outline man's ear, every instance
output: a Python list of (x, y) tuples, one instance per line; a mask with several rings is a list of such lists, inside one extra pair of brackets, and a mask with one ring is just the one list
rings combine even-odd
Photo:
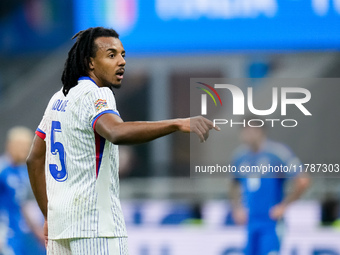
[(88, 60), (88, 64), (89, 68), (90, 71), (94, 70), (94, 60), (91, 56)]

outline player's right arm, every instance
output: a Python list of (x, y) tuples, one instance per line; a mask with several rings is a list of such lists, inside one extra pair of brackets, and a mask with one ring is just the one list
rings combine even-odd
[(197, 134), (202, 143), (208, 138), (210, 129), (219, 130), (218, 126), (214, 127), (211, 121), (201, 116), (183, 119), (175, 119), (151, 122), (142, 121), (136, 122), (124, 122), (118, 115), (112, 114), (103, 114), (96, 122), (94, 128), (97, 133), (114, 144), (137, 144), (147, 142), (169, 134), (178, 131), (186, 133), (192, 132)]
[(292, 188), (288, 195), (284, 198), (282, 202), (274, 206), (270, 209), (270, 217), (274, 220), (278, 220), (282, 218), (288, 206), (293, 202), (300, 198), (310, 185), (310, 179), (307, 175), (301, 174), (294, 179)]
[(27, 164), (28, 172), (31, 185), (34, 195), (43, 214), (46, 220), (47, 218), (47, 195), (46, 191), (45, 168), (45, 159), (46, 145), (43, 139), (36, 135), (33, 142), (29, 155), (26, 162)]
[(29, 154), (26, 161), (28, 170), (29, 177), (33, 193), (41, 210), (43, 214), (45, 219), (44, 228), (45, 246), (47, 247), (48, 234), (47, 225), (47, 203), (48, 203), (46, 190), (45, 167), (45, 160), (46, 144), (44, 140), (40, 137), (36, 135), (34, 138), (32, 146)]

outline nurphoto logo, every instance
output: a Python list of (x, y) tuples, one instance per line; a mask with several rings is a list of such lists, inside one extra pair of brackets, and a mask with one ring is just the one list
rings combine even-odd
[[(292, 105), (301, 111), (303, 115), (308, 116), (312, 115), (305, 105), (311, 98), (311, 94), (308, 89), (299, 87), (280, 87), (282, 88), (275, 87), (271, 88), (271, 106), (266, 109), (257, 109), (254, 105), (254, 95), (252, 87), (247, 87), (246, 92), (246, 96), (238, 86), (230, 84), (214, 84), (214, 87), (202, 82), (196, 82), (206, 87), (207, 88), (196, 87), (206, 93), (201, 95), (201, 115), (207, 115), (208, 113), (207, 94), (211, 98), (216, 106), (218, 105), (215, 96), (216, 96), (219, 101), (221, 106), (223, 106), (221, 98), (221, 93), (230, 93), (232, 97), (232, 114), (235, 116), (244, 116), (248, 112), (254, 115), (261, 116), (268, 116), (275, 113), (279, 110), (280, 116), (287, 116), (287, 106)], [(298, 121), (295, 119), (279, 119), (275, 118), (257, 119), (246, 120), (236, 122), (231, 119), (229, 120), (225, 118), (218, 119), (213, 119), (214, 125), (223, 125), (229, 123), (231, 126), (236, 125), (241, 125), (246, 126), (246, 124), (251, 127), (262, 127), (266, 121), (271, 124), (269, 125), (273, 128), (278, 121), (283, 127), (294, 127), (298, 125)], [(221, 89), (219, 93), (215, 89)]]

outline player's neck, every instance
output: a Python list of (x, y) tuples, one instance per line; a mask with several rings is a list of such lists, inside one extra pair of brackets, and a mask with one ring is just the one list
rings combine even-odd
[(251, 150), (255, 153), (259, 152), (260, 150), (260, 146), (254, 145), (252, 147), (251, 145)]
[(98, 87), (103, 87), (102, 83), (100, 81), (96, 75), (92, 72), (90, 71), (88, 75), (88, 77), (90, 77), (95, 83)]

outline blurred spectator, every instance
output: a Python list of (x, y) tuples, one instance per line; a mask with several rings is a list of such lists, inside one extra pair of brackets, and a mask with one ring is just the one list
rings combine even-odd
[(330, 194), (326, 194), (321, 204), (321, 221), (323, 226), (330, 226), (334, 225), (336, 226), (338, 218), (339, 218), (339, 203), (338, 199), (336, 199), (334, 195)]
[[(309, 185), (309, 178), (300, 175), (296, 176), (291, 174), (287, 174), (283, 171), (278, 173), (269, 173), (260, 175), (257, 173), (238, 175), (232, 186), (232, 193), (233, 217), (236, 224), (247, 224), (247, 229), (248, 233), (245, 251), (245, 255), (256, 255), (279, 254), (280, 244), (276, 231), (277, 222), (282, 218), (286, 209), (289, 204), (297, 199), (302, 195)], [(264, 166), (288, 166), (292, 164), (297, 166), (301, 164), (298, 158), (284, 145), (267, 139), (264, 127), (253, 127), (245, 126), (241, 132), (241, 139), (243, 143), (236, 151), (234, 156), (232, 165), (241, 170), (241, 167)], [(287, 177), (293, 177), (294, 181), (294, 185), (290, 193), (284, 196), (284, 184)]]
[[(43, 250), (43, 246), (37, 244), (37, 237), (43, 245), (43, 236), (42, 227), (37, 219), (38, 214), (31, 214), (36, 212), (31, 209), (38, 206), (32, 203), (33, 195), (29, 201), (29, 196), (31, 192), (29, 184), (27, 169), (24, 163), (28, 154), (33, 137), (32, 131), (24, 127), (14, 127), (8, 131), (6, 146), (6, 155), (2, 156), (0, 174), (0, 227), (1, 231), (0, 250), (0, 254), (7, 255), (17, 255), (40, 254)], [(36, 237), (32, 239), (32, 231)]]

